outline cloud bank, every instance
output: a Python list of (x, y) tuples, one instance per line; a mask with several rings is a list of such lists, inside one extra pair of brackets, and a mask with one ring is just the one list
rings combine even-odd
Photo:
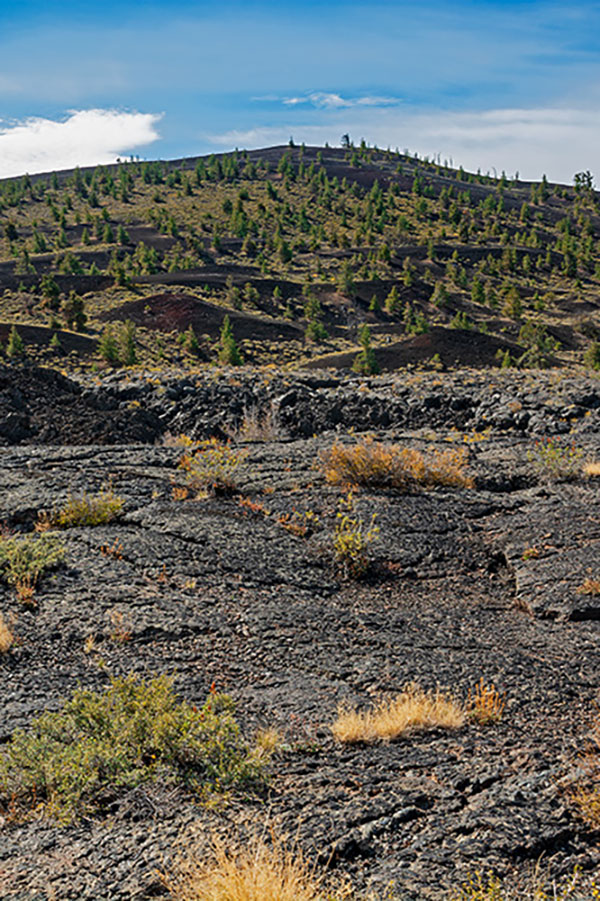
[(511, 109), (493, 109), (476, 112), (459, 112), (436, 110), (420, 111), (406, 107), (391, 109), (337, 109), (329, 107), (326, 118), (315, 124), (290, 120), (283, 125), (237, 130), (210, 136), (210, 143), (223, 148), (254, 148), (287, 142), (291, 134), (297, 143), (322, 144), (327, 141), (333, 146), (339, 146), (341, 135), (348, 133), (357, 144), (362, 138), (382, 148), (391, 147), (449, 160), (470, 170), (518, 172), (522, 178), (536, 180), (544, 173), (552, 180), (571, 183), (574, 172), (589, 169), (594, 170), (600, 138), (600, 116), (597, 109), (551, 108)]
[(83, 166), (112, 163), (119, 156), (127, 155), (135, 149), (151, 143), (159, 138), (156, 126), (162, 115), (136, 112), (121, 112), (114, 110), (91, 109), (70, 112), (67, 118), (62, 121), (39, 118), (29, 118), (20, 123), (0, 126), (0, 177), (9, 177)]

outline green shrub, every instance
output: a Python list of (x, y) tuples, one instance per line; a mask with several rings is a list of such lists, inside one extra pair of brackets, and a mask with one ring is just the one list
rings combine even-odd
[(40, 577), (44, 571), (58, 565), (64, 559), (65, 551), (57, 536), (48, 534), (43, 535), (27, 534), (29, 535), (3, 537), (0, 541), (0, 572), (7, 583), (15, 588), (18, 599), (24, 603), (33, 603), (35, 588)]
[(221, 442), (214, 437), (195, 445), (193, 451), (185, 453), (179, 463), (179, 468), (186, 472), (188, 482), (193, 491), (199, 496), (210, 494), (230, 494), (236, 489), (236, 474), (239, 467), (246, 457), (247, 452), (234, 448), (230, 444)]
[(260, 779), (263, 765), (260, 752), (250, 748), (242, 738), (233, 714), (233, 704), (229, 696), (211, 693), (200, 709), (176, 698), (170, 679), (164, 676), (145, 682), (132, 677), (113, 679), (105, 691), (100, 692), (78, 689), (59, 712), (46, 712), (34, 720), (29, 730), (17, 730), (0, 756), (0, 796), (4, 806), (16, 816), (26, 817), (39, 804), (45, 814), (67, 824), (82, 814), (98, 814), (117, 799), (120, 793), (140, 784), (159, 781), (168, 785), (182, 783), (193, 791), (227, 790), (239, 786), (256, 784)]
[(360, 578), (367, 570), (369, 566), (369, 550), (370, 546), (377, 536), (379, 530), (375, 523), (375, 513), (372, 517), (370, 524), (366, 526), (356, 509), (352, 493), (350, 491), (340, 502), (340, 509), (337, 515), (333, 538), (333, 546), (336, 564), (344, 578)]
[(538, 440), (528, 454), (528, 459), (541, 479), (548, 481), (570, 480), (575, 478), (582, 473), (583, 451), (572, 442), (564, 442), (557, 438), (549, 437), (543, 440)]

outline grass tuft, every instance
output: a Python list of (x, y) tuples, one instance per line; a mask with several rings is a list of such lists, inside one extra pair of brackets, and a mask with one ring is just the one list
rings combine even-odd
[(469, 691), (469, 696), (467, 704), (467, 715), (481, 725), (486, 725), (497, 722), (501, 719), (506, 705), (506, 694), (501, 694), (498, 690), (493, 682), (487, 684), (482, 677), (473, 692)]
[(10, 627), (4, 618), (3, 614), (0, 612), (0, 655), (8, 652), (14, 643), (14, 635)]
[(272, 406), (262, 410), (257, 406), (244, 408), (242, 419), (236, 427), (229, 428), (225, 431), (233, 441), (259, 441), (268, 442), (284, 439), (287, 434), (281, 423), (278, 411)]
[(392, 740), (410, 733), (437, 728), (452, 729), (460, 728), (465, 723), (465, 714), (461, 706), (450, 693), (439, 690), (432, 692), (426, 692), (417, 685), (411, 683), (396, 698), (382, 701), (370, 710), (358, 710), (350, 708), (341, 708), (336, 719), (331, 728), (335, 739), (345, 743), (370, 742)]
[(600, 462), (593, 461), (595, 462), (589, 462), (584, 465), (584, 474), (591, 478), (596, 478), (600, 477)]
[(439, 451), (432, 449), (425, 454), (413, 448), (402, 448), (396, 445), (379, 443), (368, 437), (361, 442), (351, 446), (335, 442), (330, 449), (322, 454), (321, 461), (326, 480), (331, 484), (354, 485), (409, 490), (418, 486), (427, 487), (441, 486), (471, 488), (474, 484), (472, 478), (466, 473), (467, 452), (464, 448)]
[(281, 841), (274, 838), (271, 845), (260, 839), (251, 840), (244, 848), (233, 851), (226, 848), (222, 841), (214, 838), (211, 859), (203, 861), (188, 858), (181, 861), (172, 873), (161, 875), (173, 901), (342, 901), (350, 896), (349, 887), (337, 890), (326, 887), (324, 877), (317, 874), (299, 849), (290, 849)]
[(549, 873), (544, 871), (538, 864), (529, 871), (520, 876), (515, 875), (503, 881), (492, 873), (486, 875), (478, 871), (471, 874), (461, 886), (450, 893), (448, 901), (568, 901), (591, 901), (600, 897), (600, 887), (592, 875), (584, 875), (578, 867), (569, 874), (557, 880), (550, 877)]
[(42, 511), (38, 514), (36, 530), (42, 532), (52, 529), (64, 529), (81, 526), (96, 526), (108, 523), (118, 517), (121, 513), (125, 502), (110, 489), (105, 489), (96, 495), (84, 494), (80, 496), (70, 496), (64, 507), (50, 513)]

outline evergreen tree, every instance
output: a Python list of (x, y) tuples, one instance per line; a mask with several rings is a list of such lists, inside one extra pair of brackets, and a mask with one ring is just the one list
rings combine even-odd
[(600, 370), (600, 344), (597, 340), (593, 340), (586, 350), (584, 356), (584, 362), (586, 366), (595, 370)]
[(7, 347), (7, 355), (11, 358), (15, 358), (24, 355), (24, 343), (15, 326), (13, 325), (10, 332)]
[(111, 365), (117, 365), (119, 362), (119, 350), (117, 342), (115, 338), (113, 329), (111, 325), (107, 325), (102, 334), (99, 344), (99, 353), (104, 360)]
[(375, 354), (370, 342), (370, 330), (368, 324), (363, 324), (359, 333), (359, 341), (362, 349), (356, 357), (352, 366), (353, 371), (357, 372), (364, 375), (370, 375), (377, 374), (380, 370)]
[(123, 364), (131, 367), (137, 363), (136, 342), (136, 331), (134, 323), (130, 320), (126, 320), (123, 326), (120, 337), (120, 359)]
[(184, 339), (183, 346), (187, 352), (195, 355), (198, 354), (200, 347), (196, 334), (191, 324), (190, 325), (184, 334)]
[(87, 321), (87, 317), (84, 311), (84, 302), (82, 298), (77, 295), (74, 291), (71, 291), (67, 300), (63, 302), (61, 309), (65, 322), (68, 328), (72, 328), (74, 323), (77, 331), (82, 331), (85, 327)]
[(220, 336), (219, 361), (228, 365), (240, 365), (242, 362), (241, 356), (233, 335), (233, 332), (229, 316), (226, 314), (223, 321)]
[(50, 347), (54, 350), (58, 352), (62, 352), (62, 346), (57, 332), (54, 333), (50, 341)]
[(60, 290), (59, 286), (52, 276), (48, 274), (44, 274), (40, 282), (39, 291), (46, 300), (48, 306), (52, 309), (58, 309), (58, 301), (60, 294)]
[(400, 305), (399, 297), (397, 288), (394, 284), (386, 297), (384, 303), (385, 309), (389, 314), (393, 315), (398, 312)]

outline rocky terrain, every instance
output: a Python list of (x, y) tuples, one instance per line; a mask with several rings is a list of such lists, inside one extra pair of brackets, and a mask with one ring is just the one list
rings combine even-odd
[[(587, 578), (599, 579), (600, 501), (598, 478), (551, 481), (543, 467), (533, 466), (535, 442), (550, 437), (561, 448), (580, 448), (583, 461), (600, 460), (600, 383), (596, 377), (563, 372), (505, 372), (399, 373), (365, 379), (341, 373), (251, 371), (122, 373), (73, 378), (48, 370), (10, 365), (0, 370), (1, 518), (7, 530), (30, 532), (40, 511), (108, 485), (125, 501), (122, 515), (110, 524), (64, 530), (65, 565), (42, 577), (33, 609), (18, 603), (10, 586), (0, 582), (0, 606), (18, 641), (1, 657), (2, 743), (43, 710), (56, 710), (78, 685), (100, 690), (111, 675), (171, 673), (178, 694), (201, 704), (212, 684), (231, 695), (244, 733), (275, 726), (284, 739), (271, 763), (267, 793), (211, 809), (182, 790), (142, 787), (124, 794), (103, 816), (63, 827), (41, 818), (22, 824), (5, 815), (0, 836), (0, 896), (9, 899), (143, 899), (166, 894), (158, 876), (183, 849), (202, 854), (212, 832), (239, 837), (270, 826), (293, 837), (322, 865), (349, 877), (358, 890), (405, 899), (443, 898), (475, 870), (492, 870), (503, 878), (522, 873), (541, 858), (555, 876), (600, 865), (597, 833), (579, 817), (569, 794), (595, 718), (600, 682), (600, 597), (578, 591)], [(474, 487), (410, 491), (360, 489), (355, 503), (366, 522), (375, 513), (379, 529), (368, 574), (361, 580), (342, 580), (333, 563), (332, 534), (342, 492), (325, 481), (318, 457), (336, 441), (355, 442), (365, 433), (408, 447), (465, 447)], [(399, 692), (409, 682), (450, 688), (464, 701), (482, 678), (507, 696), (501, 721), (485, 726), (470, 722), (457, 732), (431, 731), (385, 743), (342, 745), (329, 729), (341, 703), (364, 705)], [(179, 433), (197, 439), (233, 436), (247, 454), (236, 474), (237, 492), (228, 497), (182, 497)], [(309, 511), (316, 526), (303, 535), (285, 525)], [(261, 435), (246, 428), (257, 410), (269, 415)]]

